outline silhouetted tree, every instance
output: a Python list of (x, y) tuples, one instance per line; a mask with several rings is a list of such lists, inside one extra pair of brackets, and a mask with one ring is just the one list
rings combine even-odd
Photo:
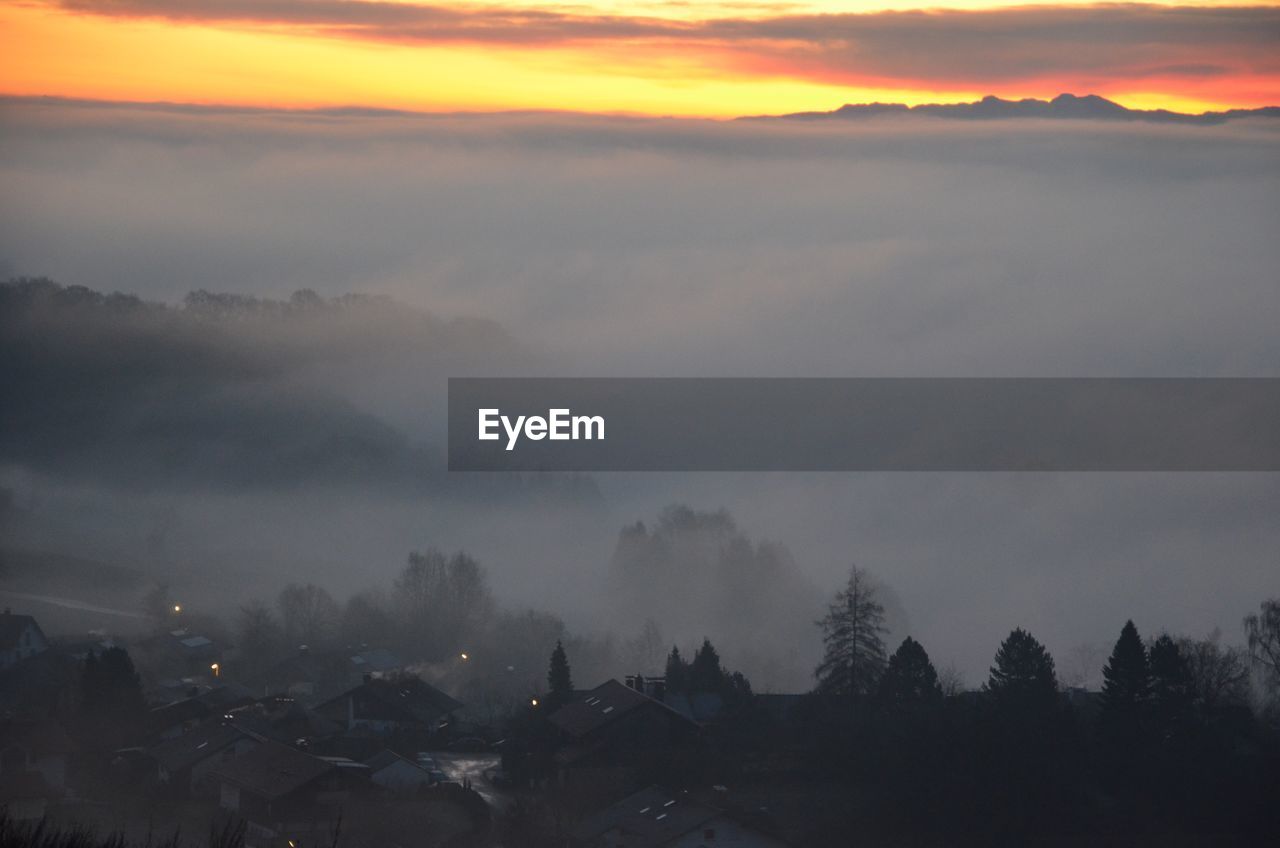
[(724, 674), (718, 653), (708, 639), (704, 638), (702, 645), (695, 653), (693, 661), (690, 665), (687, 685), (688, 691), (705, 693), (712, 692), (718, 692), (723, 688)]
[(281, 590), (277, 598), (277, 608), (279, 612), (285, 637), (293, 648), (303, 644), (314, 647), (330, 644), (336, 636), (340, 613), (338, 605), (325, 589), (314, 584), (303, 584), (291, 583)]
[(1130, 619), (1124, 626), (1103, 671), (1104, 680), (1097, 729), (1103, 781), (1119, 796), (1127, 799), (1118, 811), (1118, 818), (1125, 819), (1135, 814), (1132, 799), (1147, 783), (1141, 772), (1147, 759), (1151, 683), (1148, 655), (1135, 626)]
[(886, 631), (883, 607), (878, 600), (873, 581), (867, 572), (854, 565), (845, 588), (838, 592), (826, 615), (818, 624), (823, 630), (824, 658), (815, 671), (821, 691), (833, 694), (864, 695), (874, 691), (886, 662), (883, 638)]
[(666, 663), (665, 672), (666, 687), (669, 692), (686, 692), (689, 684), (689, 664), (681, 657), (678, 646), (673, 646)]
[(1147, 653), (1135, 626), (1131, 620), (1126, 622), (1107, 662), (1103, 669), (1103, 682), (1101, 702), (1103, 715), (1124, 716), (1126, 720), (1136, 719), (1138, 715), (1146, 706), (1150, 693), (1151, 684)]
[(555, 648), (551, 654), (548, 675), (548, 682), (552, 705), (558, 705), (566, 703), (572, 698), (573, 690), (570, 667), (561, 641), (557, 640)]
[(284, 633), (269, 608), (261, 602), (255, 600), (247, 603), (241, 607), (237, 617), (236, 644), (238, 650), (237, 669), (237, 678), (256, 680), (282, 656), (284, 649)]
[(879, 695), (883, 703), (888, 707), (896, 710), (909, 709), (938, 704), (942, 699), (942, 691), (935, 669), (922, 645), (908, 636), (889, 659), (880, 680)]
[(102, 750), (114, 750), (134, 741), (141, 731), (146, 709), (140, 678), (127, 651), (116, 646), (97, 654), (90, 652), (83, 665), (81, 675), (81, 719), (79, 723), (84, 743), (91, 748)]
[(1201, 716), (1210, 718), (1225, 710), (1243, 705), (1248, 701), (1249, 670), (1245, 652), (1236, 647), (1220, 645), (1221, 633), (1216, 630), (1203, 640), (1183, 639), (1179, 641), (1179, 649), (1187, 661), (1192, 683), (1194, 706)]
[(1271, 599), (1263, 602), (1259, 613), (1247, 616), (1244, 621), (1250, 660), (1253, 666), (1258, 672), (1268, 706), (1274, 717), (1280, 717), (1280, 599)]
[(407, 565), (395, 583), (396, 597), (400, 605), (406, 650), (413, 656), (435, 660), (456, 654), (479, 632), (492, 616), (494, 605), (485, 571), (475, 559), (461, 551), (447, 557), (442, 551), (432, 548), (422, 553), (411, 553)]
[(1004, 641), (998, 650), (984, 690), (996, 703), (1033, 708), (1051, 705), (1056, 701), (1058, 692), (1053, 659), (1037, 640), (1021, 628), (1016, 628)]
[(981, 765), (977, 778), (981, 794), (973, 799), (989, 831), (985, 841), (990, 843), (1027, 844), (1032, 834), (1044, 831), (1050, 824), (1074, 819), (1071, 812), (1080, 801), (1083, 769), (1082, 746), (1069, 709), (1059, 695), (1053, 658), (1031, 634), (1018, 627), (1001, 644), (984, 690), (983, 722), (980, 726), (978, 760)]

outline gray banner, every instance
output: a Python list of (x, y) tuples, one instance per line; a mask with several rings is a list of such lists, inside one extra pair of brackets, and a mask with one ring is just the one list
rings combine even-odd
[(457, 471), (815, 471), (1280, 471), (1280, 378), (1209, 379), (903, 379), (467, 378), (449, 380), (449, 469)]

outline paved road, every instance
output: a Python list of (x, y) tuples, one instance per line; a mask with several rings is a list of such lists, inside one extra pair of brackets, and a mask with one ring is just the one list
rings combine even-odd
[(459, 783), (469, 780), (473, 789), (495, 810), (501, 810), (510, 802), (510, 798), (501, 790), (494, 788), (485, 777), (485, 772), (497, 768), (501, 758), (496, 754), (456, 753), (451, 752), (430, 752), (432, 756), (451, 781)]

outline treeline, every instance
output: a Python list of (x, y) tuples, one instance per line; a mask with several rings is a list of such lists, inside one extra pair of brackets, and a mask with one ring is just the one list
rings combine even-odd
[(808, 768), (858, 787), (860, 826), (975, 844), (1017, 844), (1075, 836), (1109, 836), (1146, 844), (1172, 844), (1192, 833), (1238, 842), (1280, 832), (1280, 664), (1280, 604), (1271, 600), (1245, 622), (1250, 653), (1221, 647), (1216, 640), (1177, 639), (1165, 634), (1145, 643), (1131, 621), (1124, 625), (1103, 670), (1104, 685), (1100, 693), (1061, 689), (1050, 652), (1026, 630), (1016, 628), (997, 649), (988, 678), (979, 691), (945, 694), (925, 648), (909, 636), (887, 657), (883, 639), (883, 616), (872, 580), (857, 568), (821, 623), (827, 645), (817, 688), (801, 709), (797, 740)]
[[(345, 675), (349, 656), (368, 650), (389, 650), (404, 665), (422, 668), (430, 678), (482, 712), (487, 705), (498, 719), (517, 703), (545, 689), (546, 657), (559, 641), (572, 653), (583, 679), (596, 680), (616, 675), (621, 667), (650, 673), (661, 668), (665, 641), (658, 624), (649, 618), (633, 636), (572, 633), (560, 617), (541, 610), (503, 608), (495, 599), (486, 568), (469, 554), (428, 549), (410, 554), (403, 568), (388, 586), (366, 589), (340, 600), (324, 587), (313, 583), (290, 583), (272, 601), (248, 600), (227, 620), (185, 609), (175, 614), (175, 599), (164, 585), (153, 588), (143, 600), (143, 608), (158, 626), (170, 627), (177, 622), (232, 647), (220, 671), (225, 678), (256, 687), (275, 684), (275, 671), (280, 663), (305, 653), (321, 669), (327, 657), (333, 659), (335, 679)], [(147, 656), (138, 655), (139, 664), (147, 669)]]

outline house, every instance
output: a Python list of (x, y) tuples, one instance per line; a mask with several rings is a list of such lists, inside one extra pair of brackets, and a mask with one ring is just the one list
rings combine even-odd
[(329, 844), (340, 819), (342, 805), (350, 798), (352, 778), (337, 763), (308, 754), (283, 744), (268, 741), (247, 753), (219, 766), (211, 775), (219, 782), (219, 805), (247, 821), (246, 848), (285, 844), (288, 839), (300, 844)]
[(552, 713), (548, 720), (559, 732), (561, 739), (553, 758), (557, 778), (561, 784), (596, 797), (614, 796), (633, 788), (645, 777), (675, 766), (674, 758), (689, 754), (699, 743), (699, 725), (662, 702), (615, 680), (610, 680)]
[(8, 670), (24, 660), (48, 650), (49, 643), (35, 619), (31, 616), (15, 614), (7, 609), (0, 616), (0, 671)]
[(217, 721), (204, 724), (173, 738), (167, 739), (146, 750), (145, 754), (155, 764), (157, 781), (170, 789), (171, 794), (181, 797), (189, 795), (214, 795), (219, 787), (211, 775), (215, 769), (256, 748), (266, 740), (266, 735), (234, 723)]
[(316, 741), (329, 739), (342, 731), (342, 726), (304, 707), (297, 701), (286, 696), (277, 695), (260, 699), (249, 705), (235, 708), (231, 713), (237, 722), (245, 721), (249, 716), (268, 725), (277, 739), (290, 742), (296, 747), (304, 747)]
[(138, 655), (140, 664), (160, 674), (180, 677), (191, 676), (202, 677), (210, 674), (212, 665), (220, 663), (221, 649), (214, 641), (205, 636), (191, 632), (183, 627), (169, 631), (162, 631), (136, 643), (134, 649)]
[(724, 811), (692, 800), (682, 793), (674, 793), (656, 786), (650, 786), (585, 818), (570, 831), (570, 844), (585, 848), (785, 848), (785, 843), (750, 827)]
[(65, 791), (68, 756), (75, 750), (74, 744), (60, 725), (49, 719), (32, 721), (8, 721), (0, 724), (0, 807), (7, 808), (10, 816), (16, 819), (42, 818), (48, 803), (61, 797)]
[(432, 779), (428, 771), (387, 748), (365, 761), (370, 771), (370, 779), (377, 784), (398, 793), (411, 793), (422, 787), (431, 785)]
[(212, 718), (224, 715), (254, 701), (252, 694), (242, 686), (232, 684), (201, 690), (200, 687), (189, 687), (188, 696), (149, 710), (147, 722), (150, 732), (164, 739), (176, 738)]
[(402, 730), (430, 731), (440, 726), (453, 712), (462, 708), (463, 704), (417, 677), (403, 676), (391, 679), (374, 678), (368, 674), (362, 684), (317, 706), (315, 710), (318, 714), (339, 724), (348, 732), (358, 732), (381, 736)]

